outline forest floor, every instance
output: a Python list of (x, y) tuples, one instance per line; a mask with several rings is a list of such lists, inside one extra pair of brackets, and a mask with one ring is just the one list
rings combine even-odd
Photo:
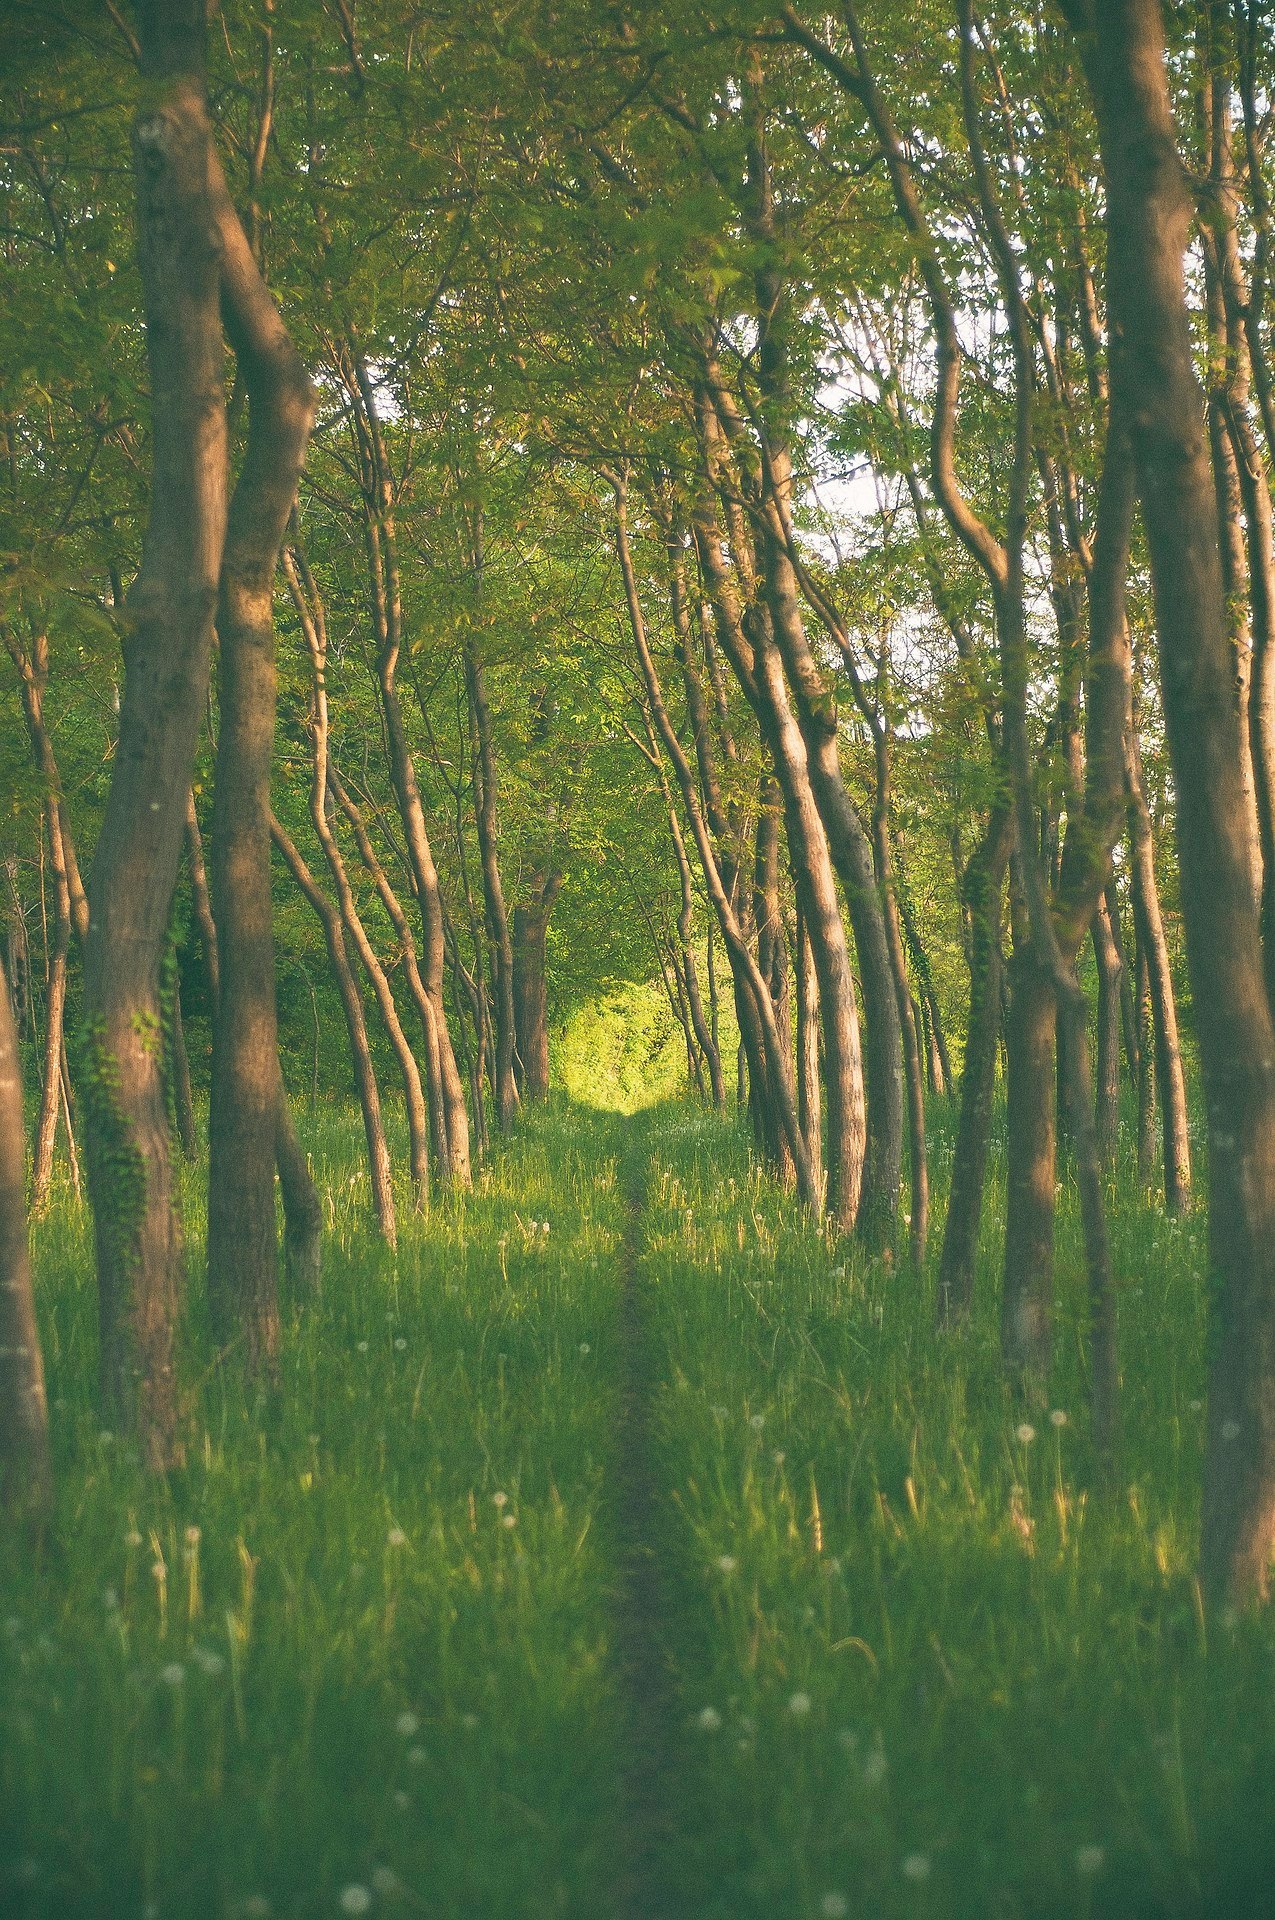
[[(753, 1170), (741, 1130), (685, 1105), (623, 1116), (562, 1104), (524, 1123), (469, 1197), (405, 1222), (396, 1256), (373, 1240), (353, 1115), (317, 1116), (318, 1169), (331, 1198), (323, 1299), (288, 1303), (279, 1392), (259, 1396), (213, 1359), (197, 1302), (186, 1330), (189, 1459), (165, 1484), (152, 1483), (94, 1415), (94, 1304), (86, 1221), (63, 1193), (35, 1237), (60, 1486), (54, 1545), (38, 1568), (0, 1541), (0, 1913), (22, 1920), (415, 1914), (481, 1920), (837, 1920), (837, 1916), (1269, 1916), (1275, 1879), (1275, 1627), (1261, 1619), (1203, 1623), (1193, 1571), (1202, 1435), (1203, 1223), (1113, 1195), (1128, 1443), (1119, 1495), (1097, 1492), (1087, 1437), (1078, 1228), (1069, 1210), (1060, 1223), (1056, 1367), (1050, 1404), (1026, 1410), (1008, 1397), (997, 1369), (994, 1228), (989, 1228), (975, 1324), (958, 1338), (935, 1335), (929, 1281), (837, 1245)], [(933, 1152), (941, 1203), (950, 1145), (940, 1107)], [(190, 1171), (192, 1270), (202, 1230)]]

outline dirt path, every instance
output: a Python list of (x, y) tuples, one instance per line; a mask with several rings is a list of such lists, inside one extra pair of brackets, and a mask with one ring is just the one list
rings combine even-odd
[(641, 1123), (633, 1123), (621, 1171), (628, 1209), (619, 1259), (619, 1324), (621, 1355), (621, 1395), (614, 1471), (619, 1562), (616, 1614), (615, 1661), (626, 1725), (623, 1779), (623, 1853), (615, 1906), (621, 1920), (673, 1920), (685, 1910), (669, 1878), (670, 1847), (676, 1801), (675, 1700), (668, 1655), (669, 1596), (661, 1562), (662, 1500), (656, 1469), (653, 1424), (654, 1370), (646, 1286), (641, 1267), (642, 1227), (649, 1149)]

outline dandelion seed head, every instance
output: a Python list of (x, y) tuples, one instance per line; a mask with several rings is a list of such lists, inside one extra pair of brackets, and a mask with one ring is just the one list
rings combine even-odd
[(1241, 1426), (1239, 1422), (1229, 1418), (1222, 1425), (1220, 1431), (1221, 1437), (1224, 1442), (1232, 1442), (1240, 1436)]
[(508, 1503), (509, 1495), (504, 1491), (496, 1491), (491, 1496), (493, 1505), (498, 1509), (503, 1509)]
[(507, 1529), (513, 1529), (517, 1523), (517, 1516), (513, 1513), (504, 1513), (501, 1518), (501, 1525)]
[(406, 1533), (397, 1525), (390, 1528), (387, 1533), (387, 1544), (392, 1548), (400, 1548), (406, 1545)]
[(1074, 1859), (1077, 1872), (1084, 1877), (1091, 1878), (1100, 1873), (1105, 1863), (1105, 1850), (1101, 1845), (1090, 1843), (1077, 1848)]
[(905, 1856), (901, 1864), (901, 1870), (905, 1878), (914, 1883), (920, 1884), (928, 1880), (931, 1873), (931, 1862), (928, 1855), (920, 1852), (913, 1852)]
[(350, 1884), (343, 1889), (339, 1898), (339, 1905), (342, 1913), (351, 1916), (360, 1916), (368, 1913), (372, 1905), (372, 1894), (368, 1888), (358, 1884)]
[(581, 1342), (579, 1348), (580, 1356), (587, 1357), (591, 1351), (589, 1342)]
[(184, 1683), (186, 1675), (184, 1665), (179, 1662), (172, 1662), (167, 1664), (160, 1670), (159, 1677), (162, 1683), (174, 1689), (179, 1688)]
[(407, 1811), (411, 1804), (411, 1796), (405, 1789), (396, 1789), (393, 1795), (394, 1804), (399, 1811)]
[(192, 1660), (206, 1676), (216, 1676), (224, 1670), (225, 1664), (224, 1657), (216, 1650), (196, 1646), (192, 1653)]
[(701, 1731), (711, 1733), (718, 1731), (722, 1723), (721, 1714), (715, 1707), (708, 1705), (701, 1709), (697, 1717), (696, 1724)]
[(760, 1434), (763, 1429), (765, 1422), (765, 1415), (758, 1413), (751, 1416), (749, 1420), (749, 1425), (754, 1432)]
[(810, 1714), (812, 1703), (809, 1694), (803, 1691), (797, 1691), (790, 1695), (787, 1703), (788, 1711), (793, 1717), (802, 1718)]
[(408, 1344), (406, 1338), (402, 1336), (397, 1336), (394, 1341), (394, 1346), (396, 1351), (405, 1351)]
[(820, 1905), (821, 1920), (844, 1920), (849, 1911), (848, 1903), (844, 1895), (838, 1892), (831, 1891), (823, 1895)]
[(464, 1729), (471, 1732), (477, 1729), (479, 1722), (478, 1715), (472, 1712), (466, 1712), (461, 1717), (461, 1724)]
[(736, 1572), (737, 1562), (735, 1557), (729, 1554), (723, 1554), (718, 1557), (716, 1564), (720, 1572), (728, 1576)]
[(124, 1535), (124, 1544), (132, 1550), (142, 1545), (142, 1536), (136, 1528), (132, 1528)]
[(1066, 1411), (1060, 1408), (1053, 1408), (1049, 1414), (1050, 1424), (1057, 1429), (1061, 1429), (1069, 1424), (1069, 1417)]
[(1022, 1422), (1015, 1428), (1015, 1437), (1024, 1446), (1030, 1445), (1036, 1437), (1036, 1429), (1028, 1422)]
[(418, 1732), (420, 1723), (417, 1715), (408, 1709), (398, 1715), (395, 1724), (395, 1730), (401, 1737), (410, 1738)]
[(185, 1542), (188, 1547), (193, 1548), (197, 1546), (201, 1539), (201, 1529), (196, 1525), (191, 1524), (185, 1530)]
[(357, 1344), (356, 1350), (361, 1354), (366, 1354), (369, 1350), (369, 1342), (366, 1340), (360, 1340)]
[(408, 1749), (406, 1756), (409, 1763), (414, 1766), (422, 1765), (427, 1757), (425, 1749), (417, 1745)]

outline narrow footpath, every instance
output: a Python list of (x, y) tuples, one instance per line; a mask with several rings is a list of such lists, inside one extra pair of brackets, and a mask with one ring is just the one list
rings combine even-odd
[(614, 1472), (619, 1563), (614, 1656), (626, 1724), (622, 1787), (623, 1833), (615, 1906), (619, 1920), (677, 1920), (684, 1909), (676, 1888), (670, 1884), (676, 1772), (675, 1696), (668, 1654), (671, 1610), (662, 1553), (661, 1504), (654, 1433), (655, 1369), (645, 1277), (642, 1266), (642, 1225), (650, 1154), (646, 1128), (631, 1121), (620, 1171), (626, 1199), (626, 1217), (618, 1264), (621, 1391)]

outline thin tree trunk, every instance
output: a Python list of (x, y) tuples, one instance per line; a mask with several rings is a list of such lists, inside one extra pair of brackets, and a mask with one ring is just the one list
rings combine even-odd
[(429, 1120), (419, 1069), (400, 1022), (391, 986), (361, 919), (341, 850), (329, 818), (330, 734), (326, 685), (327, 633), (323, 608), (302, 553), (296, 547), (284, 556), (284, 569), (308, 650), (311, 672), (310, 723), (312, 758), (310, 817), (333, 880), (337, 911), (370, 984), (403, 1081), (409, 1137), (409, 1162), (417, 1208), (427, 1205), (429, 1189)]
[(1003, 1358), (1011, 1374), (1037, 1392), (1048, 1373), (1051, 1355), (1051, 1316), (1054, 1251), (1056, 1121), (1056, 994), (1054, 982), (1039, 962), (1025, 933), (1016, 943), (1010, 966), (1010, 1001), (1006, 1035), (1008, 1062), (1006, 1130), (1008, 1207), (1003, 1279), (1001, 1332)]
[(368, 1040), (362, 1000), (345, 948), (344, 929), (340, 914), (320, 888), (301, 855), (277, 820), (271, 817), (271, 835), (298, 888), (320, 922), (346, 1020), (356, 1087), (364, 1125), (374, 1214), (381, 1235), (390, 1246), (396, 1245), (397, 1235), (390, 1156), (384, 1128), (378, 1085)]
[(1109, 1168), (1115, 1164), (1119, 1131), (1120, 1095), (1121, 991), (1123, 970), (1105, 898), (1100, 901), (1092, 922), (1091, 937), (1098, 978), (1096, 1105), (1095, 1116), (1099, 1154), (1104, 1166)]
[(217, 620), (219, 643), (219, 711), (212, 824), (212, 894), (219, 935), (220, 997), (213, 1025), (210, 1091), (207, 1262), (210, 1317), (219, 1345), (238, 1340), (248, 1372), (273, 1374), (277, 1364), (279, 1332), (275, 1173), (279, 1088), (269, 821), (276, 696), (273, 596), (278, 555), (292, 509), (315, 406), (314, 391), (256, 263), (214, 158), (213, 199), (221, 261), (221, 306), (248, 405), (248, 436), (243, 462), (230, 504), (222, 562)]
[(799, 1120), (808, 1155), (813, 1166), (822, 1170), (822, 1116), (819, 1031), (818, 983), (813, 953), (800, 907), (796, 912), (796, 943), (794, 973), (796, 990), (797, 1038), (797, 1087)]
[(1155, 872), (1154, 845), (1149, 812), (1146, 805), (1136, 731), (1131, 731), (1127, 774), (1132, 875), (1131, 892), (1137, 934), (1148, 970), (1154, 1030), (1156, 1082), (1162, 1118), (1165, 1206), (1170, 1215), (1179, 1215), (1189, 1206), (1192, 1178), (1186, 1095), (1179, 1040), (1175, 994)]
[(7, 980), (0, 969), (0, 1508), (9, 1527), (16, 1521), (42, 1526), (52, 1499), (52, 1475), (44, 1371), (35, 1310), (26, 1209), (26, 1148), (20, 1056)]
[(484, 667), (474, 646), (465, 650), (465, 672), (477, 739), (475, 775), (475, 816), (481, 860), (485, 914), (491, 947), (495, 1013), (493, 1090), (498, 1128), (504, 1135), (510, 1131), (519, 1100), (514, 1064), (515, 1039), (513, 942), (499, 866), (495, 761)]
[(1003, 974), (1002, 936), (1004, 877), (1013, 833), (1006, 806), (995, 807), (982, 840), (968, 864), (962, 890), (970, 916), (970, 1000), (958, 1123), (936, 1298), (940, 1325), (966, 1318), (972, 1305), (1000, 1035)]

